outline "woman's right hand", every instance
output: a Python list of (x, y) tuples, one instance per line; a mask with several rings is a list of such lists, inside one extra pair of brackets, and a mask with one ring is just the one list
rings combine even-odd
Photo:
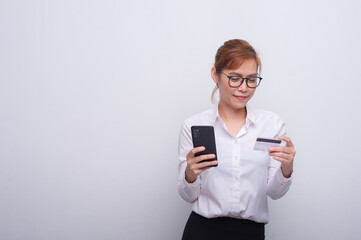
[(197, 177), (199, 174), (213, 166), (218, 164), (218, 160), (201, 162), (201, 161), (210, 159), (215, 158), (215, 154), (211, 154), (201, 155), (196, 157), (195, 154), (199, 152), (201, 152), (205, 150), (205, 146), (201, 146), (191, 149), (190, 151), (187, 155), (187, 164), (185, 172), (185, 178), (188, 183), (192, 183), (196, 181)]

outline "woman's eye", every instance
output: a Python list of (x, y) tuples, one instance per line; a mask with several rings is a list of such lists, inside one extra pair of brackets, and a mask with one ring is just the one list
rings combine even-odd
[(231, 77), (230, 80), (236, 82), (240, 80), (242, 78), (238, 77)]

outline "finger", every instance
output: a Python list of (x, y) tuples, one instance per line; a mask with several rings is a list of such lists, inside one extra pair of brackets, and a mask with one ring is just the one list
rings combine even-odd
[(202, 172), (211, 168), (212, 168), (210, 165), (209, 167), (201, 168), (196, 171), (197, 176), (202, 173)]
[(201, 169), (213, 166), (218, 164), (218, 161), (216, 160), (212, 161), (207, 161), (200, 163), (197, 164), (197, 167), (201, 168)]
[(289, 160), (281, 157), (273, 156), (272, 158), (282, 163), (286, 164), (290, 164), (293, 162)]
[(269, 153), (270, 156), (283, 158), (287, 160), (292, 161), (293, 157), (292, 155), (286, 153), (280, 152), (272, 152), (274, 153)]
[(269, 153), (283, 152), (284, 153), (290, 154), (292, 157), (293, 158), (295, 157), (296, 153), (295, 149), (292, 147), (273, 147), (269, 148)]
[(191, 166), (192, 171), (197, 175), (198, 175), (205, 170), (210, 168), (218, 164), (218, 161), (216, 160), (212, 161), (207, 161), (200, 163), (195, 164)]
[(290, 147), (270, 147), (269, 150), (269, 152), (279, 152), (292, 153), (292, 148)]
[(197, 164), (197, 170), (201, 171), (199, 173), (204, 171), (205, 170), (217, 165), (218, 165), (218, 161), (216, 160), (212, 161), (208, 161)]
[(286, 136), (278, 136), (278, 139), (281, 140), (285, 141), (286, 142), (286, 146), (290, 147), (294, 147), (294, 146), (290, 138)]
[(195, 158), (197, 163), (202, 161), (207, 160), (214, 159), (216, 157), (215, 154), (207, 154), (205, 155), (201, 155)]
[(206, 155), (201, 155), (197, 157), (194, 157), (194, 156), (187, 159), (188, 164), (190, 165), (194, 165), (202, 161), (207, 160), (213, 159), (216, 158), (215, 154), (204, 154)]
[(199, 152), (201, 152), (205, 150), (205, 147), (204, 146), (201, 146), (194, 148), (190, 150), (191, 151), (187, 154), (187, 158), (195, 157), (194, 156), (195, 154)]

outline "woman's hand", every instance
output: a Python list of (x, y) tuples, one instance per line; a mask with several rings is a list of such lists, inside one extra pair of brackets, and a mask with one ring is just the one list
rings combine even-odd
[(276, 160), (281, 162), (282, 163), (281, 168), (283, 174), (285, 178), (289, 178), (291, 175), (293, 171), (293, 163), (296, 152), (294, 148), (294, 146), (290, 138), (285, 136), (279, 136), (278, 138), (279, 140), (283, 140), (287, 143), (285, 147), (273, 147), (269, 148), (269, 155), (273, 157)]
[(218, 160), (210, 161), (201, 162), (199, 161), (208, 160), (216, 157), (214, 154), (210, 154), (202, 155), (195, 157), (194, 155), (199, 152), (205, 151), (205, 147), (202, 146), (191, 149), (190, 151), (187, 155), (187, 164), (185, 172), (185, 178), (188, 183), (192, 183), (196, 181), (198, 175), (212, 166), (218, 164)]

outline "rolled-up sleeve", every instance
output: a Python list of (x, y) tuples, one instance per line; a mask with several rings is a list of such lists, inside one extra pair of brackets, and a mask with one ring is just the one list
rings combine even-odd
[(184, 200), (188, 202), (192, 202), (196, 200), (200, 194), (201, 184), (199, 175), (194, 183), (188, 183), (185, 179), (185, 171), (187, 164), (187, 160), (186, 156), (193, 147), (190, 129), (191, 128), (184, 123), (180, 132), (178, 148), (179, 164), (178, 171), (179, 169), (178, 184), (178, 191), (180, 195)]

